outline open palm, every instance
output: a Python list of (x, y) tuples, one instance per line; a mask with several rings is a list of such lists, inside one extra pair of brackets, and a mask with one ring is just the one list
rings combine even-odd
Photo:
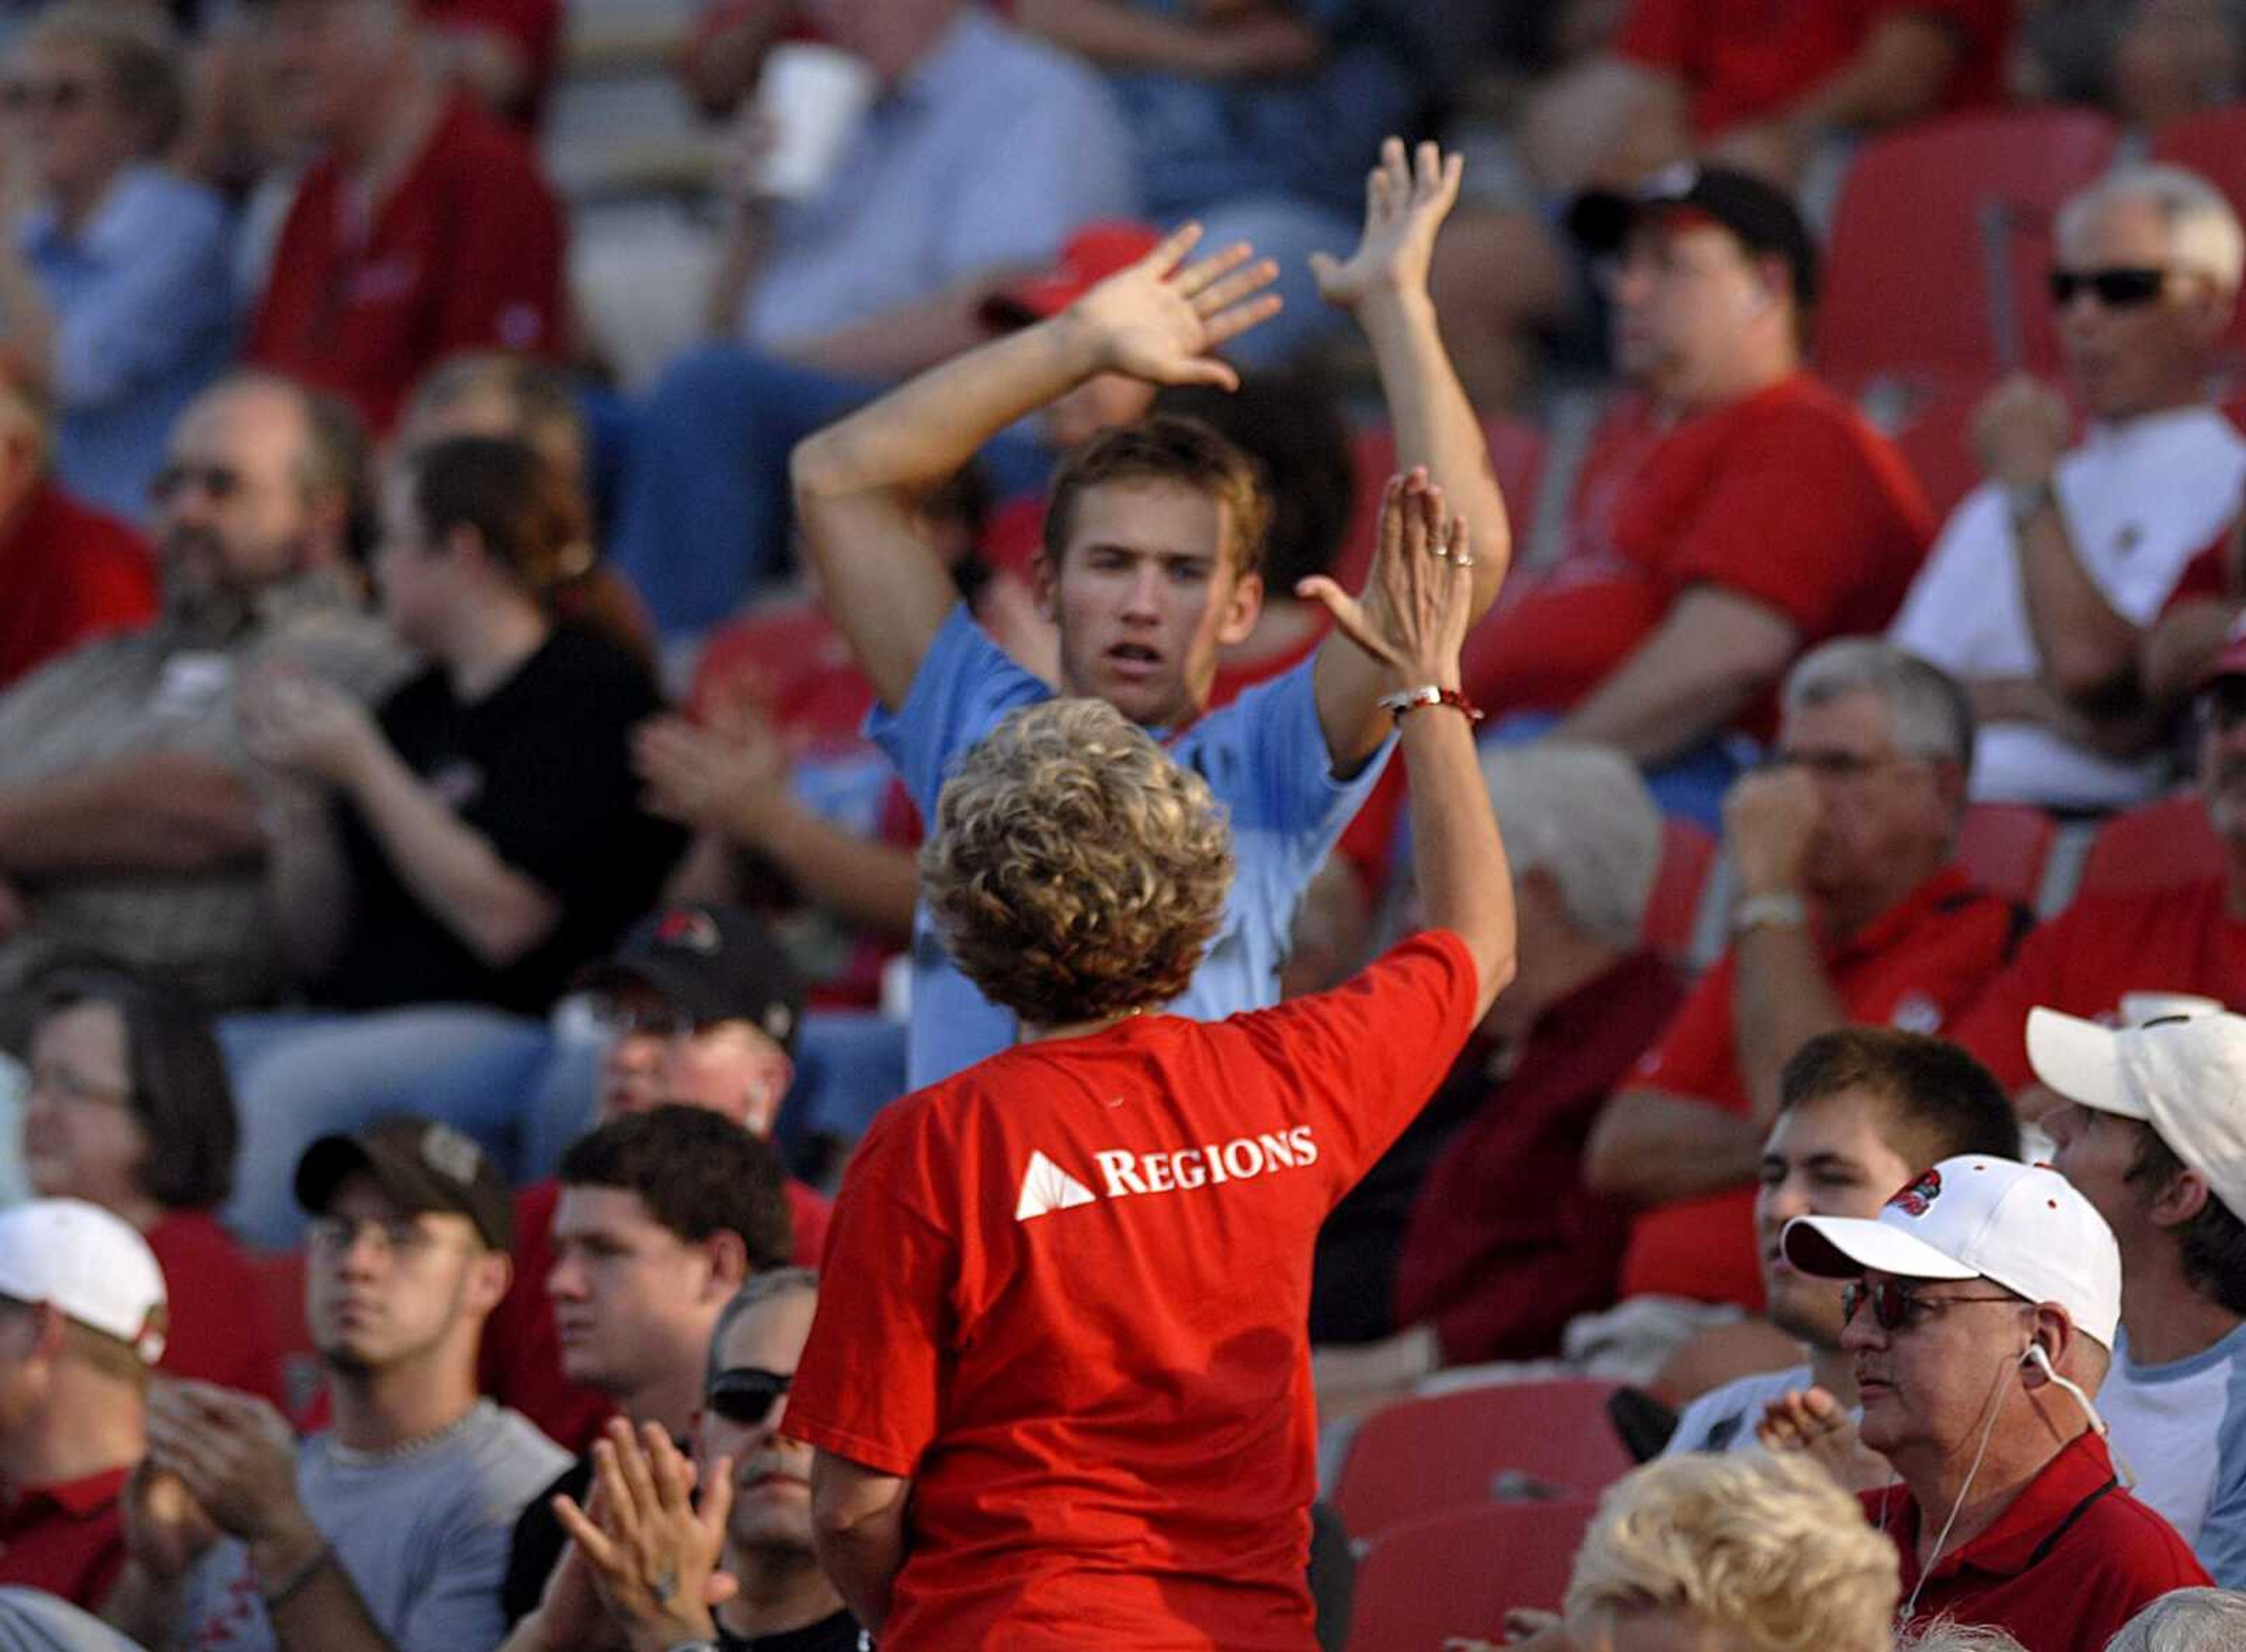
[(1253, 261), (1253, 250), (1242, 242), (1189, 264), (1185, 262), (1202, 235), (1198, 224), (1188, 224), (1167, 238), (1144, 258), (1091, 289), (1074, 307), (1072, 319), (1092, 336), (1102, 366), (1158, 385), (1205, 384), (1235, 389), (1237, 375), (1212, 352), (1278, 311), (1281, 299), (1266, 290), (1278, 272), (1271, 260)]
[(1409, 155), (1401, 139), (1385, 139), (1378, 161), (1367, 174), (1365, 221), (1358, 246), (1345, 262), (1322, 253), (1313, 255), (1310, 263), (1322, 297), (1336, 306), (1351, 307), (1378, 292), (1424, 291), (1437, 231), (1457, 200), (1464, 165), (1459, 154), (1445, 156), (1434, 142), (1423, 142)]

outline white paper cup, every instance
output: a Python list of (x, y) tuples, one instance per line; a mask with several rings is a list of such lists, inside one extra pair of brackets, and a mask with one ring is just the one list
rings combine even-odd
[(769, 51), (758, 88), (758, 107), (772, 131), (772, 146), (757, 173), (759, 192), (779, 199), (801, 199), (819, 193), (828, 182), (878, 90), (874, 71), (861, 58), (832, 46), (808, 42), (782, 42)]
[(2221, 1001), (2202, 996), (2176, 992), (2148, 991), (2124, 994), (2120, 1003), (2120, 1020), (2125, 1027), (2140, 1027), (2154, 1020), (2198, 1016), (2220, 1012), (2226, 1007)]

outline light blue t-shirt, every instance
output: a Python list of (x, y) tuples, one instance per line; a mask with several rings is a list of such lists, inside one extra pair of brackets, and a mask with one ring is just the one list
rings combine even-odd
[(1805, 1364), (1773, 1372), (1753, 1374), (1726, 1383), (1691, 1401), (1679, 1415), (1678, 1425), (1661, 1454), (1670, 1456), (1698, 1452), (1725, 1454), (1758, 1446), (1756, 1429), (1769, 1402), (1792, 1390), (1809, 1389), (1814, 1381), (1809, 1366)]
[(2108, 1424), (2113, 1452), (2137, 1476), (2133, 1494), (2168, 1520), (2191, 1547), (2217, 1584), (2227, 1589), (2246, 1588), (2246, 1325), (2196, 1355), (2155, 1367), (2138, 1364), (2128, 1353), (2126, 1332), (2117, 1333), (2112, 1368), (2095, 1400)]
[[(1169, 1006), (1170, 1013), (1209, 1021), (1277, 1002), (1279, 976), (1302, 894), (1374, 785), (1393, 741), (1347, 782), (1334, 778), (1315, 701), (1310, 659), (1201, 719), (1167, 746), (1174, 759), (1201, 774), (1229, 815), (1235, 871), (1223, 924), (1186, 995)], [(934, 823), (937, 797), (958, 756), (982, 740), (1011, 710), (1053, 698), (1053, 690), (1007, 656), (974, 624), (963, 605), (955, 608), (930, 647), (901, 710), (875, 707), (867, 731), (894, 761), (924, 820)], [(1013, 1015), (988, 1003), (953, 965), (922, 909), (915, 916), (907, 1078), (913, 1090), (935, 1083), (1013, 1044), (1017, 1034)]]

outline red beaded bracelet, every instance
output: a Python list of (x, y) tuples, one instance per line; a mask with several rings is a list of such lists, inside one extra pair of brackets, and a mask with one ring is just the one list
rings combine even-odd
[(1447, 705), (1463, 713), (1472, 724), (1484, 720), (1484, 714), (1460, 690), (1428, 684), (1412, 690), (1403, 690), (1380, 697), (1377, 704), (1390, 710), (1398, 724), (1412, 710), (1424, 706)]

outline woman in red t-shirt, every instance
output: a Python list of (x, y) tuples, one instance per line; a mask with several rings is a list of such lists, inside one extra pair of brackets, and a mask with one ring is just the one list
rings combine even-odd
[(1021, 1044), (888, 1108), (863, 1142), (834, 1211), (819, 1316), (793, 1386), (784, 1431), (819, 1448), (811, 1490), (820, 1560), (884, 1649), (1113, 1646), (1306, 1652), (1316, 1644), (1304, 1573), (1315, 1477), (1307, 1324), (1313, 1240), (1324, 1216), (1429, 1097), (1512, 969), (1512, 889), (1457, 683), (1472, 583), (1463, 524), (1444, 522), (1440, 496), (1421, 476), (1389, 485), (1373, 587), (1360, 607), (1324, 580), (1306, 585), (1375, 662), (1410, 763), (1419, 885), (1430, 927), (1337, 990), (1206, 1024), (1162, 1014), (1224, 935), (1233, 866), (1228, 828), (1207, 785), (1101, 701), (1055, 701), (1016, 711), (967, 757), (943, 794), (922, 864), (923, 899), (963, 971), (1023, 1023)]

